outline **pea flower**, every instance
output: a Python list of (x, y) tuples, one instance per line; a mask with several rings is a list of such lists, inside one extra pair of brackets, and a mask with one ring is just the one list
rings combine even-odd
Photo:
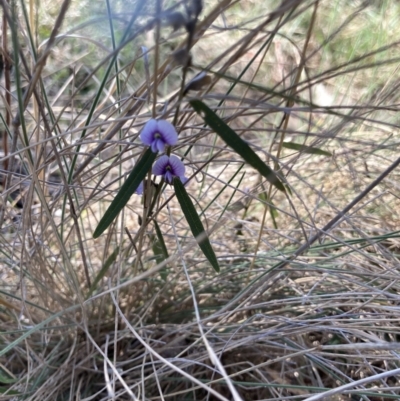
[[(145, 180), (141, 182), (135, 191), (135, 194), (139, 195), (143, 195), (144, 193), (145, 188), (147, 188), (147, 179), (145, 179)], [(154, 190), (159, 186), (155, 182), (151, 180), (150, 187), (153, 191)]]
[(166, 145), (172, 146), (177, 143), (178, 136), (174, 126), (169, 122), (165, 120), (160, 120), (150, 119), (145, 125), (142, 130), (140, 134), (141, 139), (144, 144), (150, 146), (153, 153), (163, 152)]
[(135, 191), (136, 194), (139, 195), (143, 195), (144, 191), (144, 187), (143, 182), (141, 182), (138, 187)]
[(167, 183), (172, 184), (174, 178), (179, 177), (182, 182), (186, 183), (187, 179), (184, 175), (185, 171), (185, 167), (181, 160), (177, 156), (171, 155), (173, 156), (162, 155), (156, 162), (153, 166), (152, 170), (153, 174), (162, 176)]

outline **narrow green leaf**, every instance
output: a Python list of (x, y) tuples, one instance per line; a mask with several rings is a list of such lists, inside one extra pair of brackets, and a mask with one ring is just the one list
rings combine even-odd
[[(5, 387), (0, 387), (0, 394), (5, 394), (6, 392), (8, 396), (12, 396), (10, 395), (17, 396), (22, 395), (22, 394), (15, 390), (11, 390)], [(27, 395), (25, 394), (24, 394), (25, 396)]]
[(137, 163), (127, 179), (124, 183), (99, 223), (93, 235), (94, 238), (99, 237), (110, 225), (124, 207), (146, 176), (157, 156), (157, 153), (153, 153), (150, 148), (143, 154), (143, 156)]
[(269, 210), (271, 218), (273, 222), (273, 224), (275, 229), (278, 229), (278, 225), (276, 219), (278, 216), (278, 212), (276, 208), (274, 207), (272, 203), (271, 204), (269, 207)]
[(0, 383), (5, 384), (12, 384), (17, 382), (17, 379), (13, 379), (8, 377), (8, 375), (2, 374), (4, 373), (0, 371)]
[(276, 219), (279, 215), (279, 213), (277, 209), (275, 207), (271, 199), (268, 198), (268, 194), (265, 192), (261, 192), (258, 196), (258, 198), (262, 201), (266, 203), (265, 207), (268, 207), (271, 218), (275, 229), (278, 229)]
[(278, 217), (279, 216), (279, 212), (278, 211), (275, 207), (272, 202), (271, 202), (269, 207), (271, 215), (274, 219)]
[[(154, 224), (157, 237), (157, 242), (156, 240), (155, 244), (157, 243), (158, 250), (158, 254), (155, 253), (158, 263), (159, 263), (168, 258), (169, 256), (168, 252), (162, 233), (158, 224), (154, 219)], [(154, 245), (153, 247), (153, 252), (154, 250)]]
[(100, 281), (105, 275), (110, 267), (115, 261), (119, 252), (119, 246), (117, 246), (113, 253), (108, 257), (103, 266), (95, 278), (95, 279), (90, 288), (87, 298), (89, 298), (96, 289), (98, 284)]
[(198, 242), (199, 246), (208, 260), (216, 271), (219, 272), (220, 268), (215, 254), (208, 237), (205, 232), (203, 225), (189, 196), (187, 193), (185, 188), (179, 178), (175, 177), (173, 182), (176, 196), (194, 237), (197, 239), (198, 236), (205, 236)]
[[(152, 242), (152, 250), (154, 254), (157, 264), (159, 264), (169, 257), (166, 245), (158, 223), (154, 220), (156, 235), (152, 234), (150, 235), (150, 239)], [(160, 276), (164, 282), (166, 281), (168, 276), (168, 269), (169, 268), (165, 267), (160, 270)]]
[(201, 100), (191, 100), (190, 103), (194, 109), (204, 120), (224, 141), (228, 145), (250, 165), (254, 168), (272, 184), (278, 189), (285, 192), (285, 187), (279, 179), (274, 171), (262, 161), (258, 155), (254, 152), (246, 142), (206, 105)]
[(268, 197), (266, 192), (262, 192), (258, 194), (258, 198), (263, 202), (267, 202)]
[[(154, 234), (150, 234), (150, 239), (152, 243), (152, 249), (155, 259), (157, 263), (158, 264), (162, 263), (165, 259), (165, 257), (163, 253), (162, 246), (160, 242)], [(160, 277), (161, 277), (163, 281), (166, 281), (168, 276), (168, 269), (166, 266), (159, 270)]]
[(302, 153), (315, 154), (315, 155), (332, 156), (330, 152), (314, 147), (304, 145), (291, 142), (282, 142), (282, 147), (289, 149), (296, 150)]

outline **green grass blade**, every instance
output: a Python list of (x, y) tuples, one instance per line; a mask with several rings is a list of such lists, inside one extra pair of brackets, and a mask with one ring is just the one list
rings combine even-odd
[(302, 153), (315, 154), (315, 155), (332, 156), (330, 152), (322, 150), (322, 149), (310, 146), (308, 146), (291, 142), (282, 142), (282, 147), (289, 149), (296, 150)]
[(151, 167), (157, 156), (157, 153), (153, 153), (149, 147), (135, 166), (127, 179), (124, 183), (99, 223), (93, 235), (94, 239), (98, 237), (106, 230), (126, 204), (144, 179)]
[[(5, 394), (6, 392), (8, 396), (14, 395), (15, 396), (22, 396), (22, 394), (14, 390), (10, 390), (10, 389), (4, 387), (0, 387), (0, 394)], [(25, 393), (24, 395), (26, 395)]]
[(224, 141), (228, 145), (250, 165), (254, 168), (272, 184), (278, 189), (285, 192), (285, 186), (279, 179), (274, 171), (263, 162), (259, 157), (241, 137), (233, 130), (219, 117), (207, 106), (201, 100), (191, 100), (190, 103), (194, 109), (204, 120)]
[(275, 229), (278, 229), (277, 221), (276, 220), (279, 215), (279, 213), (272, 201), (268, 196), (267, 192), (261, 192), (258, 196), (258, 197), (261, 201), (265, 203), (264, 207), (268, 207), (269, 212)]
[(157, 260), (158, 263), (162, 263), (161, 262), (169, 257), (169, 255), (163, 236), (160, 228), (157, 222), (154, 219), (154, 223), (157, 239), (153, 246), (153, 251)]
[(205, 233), (204, 227), (188, 194), (187, 193), (185, 188), (180, 179), (176, 177), (173, 182), (175, 190), (176, 196), (179, 202), (186, 219), (193, 234), (196, 239), (199, 236), (205, 236), (205, 238), (198, 242), (200, 247), (204, 254), (215, 270), (216, 272), (220, 272), (220, 268), (215, 254), (208, 237)]
[(8, 377), (0, 371), (0, 383), (5, 384), (12, 384), (18, 381), (17, 380), (17, 379), (10, 378)]

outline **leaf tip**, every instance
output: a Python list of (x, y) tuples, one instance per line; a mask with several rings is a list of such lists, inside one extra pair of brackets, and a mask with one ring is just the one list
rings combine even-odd
[(103, 232), (104, 230), (99, 229), (99, 227), (97, 227), (94, 232), (93, 234), (93, 238), (95, 239), (99, 237)]

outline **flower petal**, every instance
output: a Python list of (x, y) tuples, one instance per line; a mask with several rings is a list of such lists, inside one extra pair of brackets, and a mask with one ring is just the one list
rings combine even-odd
[(156, 147), (159, 152), (163, 152), (165, 147), (165, 142), (163, 141), (164, 140), (160, 138), (155, 140)]
[(157, 160), (153, 166), (152, 173), (155, 175), (164, 175), (165, 171), (165, 167), (169, 164), (169, 158), (167, 155), (163, 155)]
[(136, 190), (135, 193), (139, 195), (143, 195), (144, 190), (144, 186), (142, 181)]
[(151, 149), (153, 153), (158, 153), (157, 145), (157, 141), (153, 141), (153, 143), (151, 145)]
[(159, 120), (157, 123), (157, 128), (158, 132), (162, 137), (164, 142), (169, 145), (172, 146), (176, 144), (177, 143), (178, 137), (175, 127), (169, 122), (165, 120)]
[(154, 141), (154, 134), (157, 130), (158, 128), (158, 124), (156, 120), (154, 119), (150, 119), (145, 125), (142, 130), (140, 134), (140, 138), (145, 145), (151, 146)]
[(172, 168), (172, 172), (174, 176), (184, 176), (185, 171), (185, 167), (181, 160), (176, 156), (172, 155), (169, 159), (169, 164), (170, 164)]
[(167, 170), (165, 173), (164, 177), (167, 182), (171, 184), (173, 180), (173, 176), (174, 177), (171, 171)]

